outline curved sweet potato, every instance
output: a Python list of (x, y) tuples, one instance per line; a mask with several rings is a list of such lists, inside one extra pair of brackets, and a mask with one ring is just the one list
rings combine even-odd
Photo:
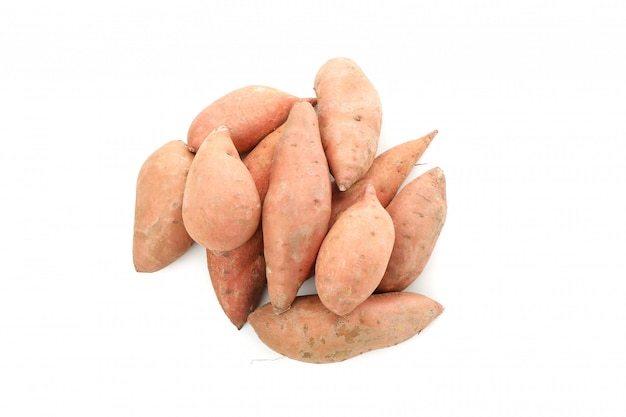
[(242, 161), (230, 137), (227, 126), (220, 126), (209, 134), (196, 154), (189, 170), (185, 187), (182, 212), (186, 229), (192, 238), (207, 249), (215, 251), (229, 251), (245, 243), (255, 232), (259, 224), (261, 213), (261, 204), (259, 195), (250, 173)]
[(339, 57), (328, 60), (317, 72), (314, 83), (314, 89), (316, 94), (320, 129), (322, 141), (327, 157), (330, 169), (341, 192), (348, 189), (367, 172), (373, 161), (377, 151), (382, 123), (382, 109), (380, 97), (373, 85), (358, 65), (352, 59)]
[(403, 342), (418, 334), (443, 312), (443, 306), (436, 301), (418, 293), (404, 292), (374, 294), (369, 297), (347, 316), (338, 316), (327, 309), (317, 295), (298, 296), (292, 305), (291, 309), (281, 314), (276, 314), (270, 303), (263, 305), (250, 314), (248, 320), (261, 341), (271, 349), (282, 355), (297, 361), (322, 364), (342, 361), (376, 349), (386, 348)]
[(328, 232), (319, 250), (315, 267), (315, 283), (320, 299), (327, 308), (338, 315), (347, 315), (372, 294), (382, 279), (390, 257), (394, 242), (394, 229), (392, 219), (380, 203), (376, 195), (376, 189), (369, 183), (363, 191), (361, 199), (343, 212)]
[(447, 213), (446, 188), (445, 175), (439, 167), (435, 167), (416, 178), (403, 187), (397, 195), (386, 208), (393, 221), (396, 238), (388, 266), (376, 292), (402, 291), (415, 281), (423, 271), (433, 251), (444, 224)]
[(186, 144), (180, 140), (173, 140), (165, 144), (152, 153), (142, 165), (137, 179), (134, 224), (133, 247), (132, 253), (134, 266), (137, 272), (155, 272), (170, 264), (184, 254), (192, 245), (193, 241), (184, 226), (182, 216), (182, 202), (187, 175), (194, 156), (188, 149)]
[(314, 109), (310, 103), (302, 101), (293, 105), (279, 143), (276, 148), (272, 165), (268, 191), (263, 205), (262, 218), (267, 285), (270, 301), (278, 312), (288, 309), (302, 284), (307, 278), (323, 239), (328, 229), (331, 199), (331, 180), (328, 166), (320, 138), (317, 117)]
[(256, 85), (250, 85), (231, 91), (207, 106), (196, 116), (190, 125), (187, 137), (187, 142), (192, 151), (196, 152), (208, 134), (219, 125), (226, 125), (230, 130), (232, 140), (239, 153), (246, 153), (251, 149), (262, 139), (285, 121), (292, 105), (300, 99), (295, 96), (271, 87)]

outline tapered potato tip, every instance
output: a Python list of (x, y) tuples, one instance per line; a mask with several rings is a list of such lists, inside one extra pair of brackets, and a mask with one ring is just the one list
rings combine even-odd
[(367, 200), (372, 200), (377, 199), (376, 189), (372, 183), (367, 183), (362, 197), (362, 200), (366, 201)]
[(273, 312), (278, 315), (284, 313), (289, 310), (290, 310), (291, 306), (290, 304), (289, 304), (284, 307), (280, 307), (272, 306)]
[(430, 144), (430, 143), (436, 136), (439, 133), (437, 129), (435, 129), (427, 135), (426, 136), (427, 143)]

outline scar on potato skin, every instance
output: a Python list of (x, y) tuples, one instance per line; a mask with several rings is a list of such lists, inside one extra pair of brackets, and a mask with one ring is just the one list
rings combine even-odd
[(343, 349), (345, 350), (338, 350), (332, 353), (325, 355), (325, 358), (335, 360), (342, 360), (347, 358), (351, 356), (352, 350), (348, 349)]
[(336, 332), (337, 337), (343, 336), (346, 342), (346, 343), (350, 344), (355, 343), (355, 339), (360, 335), (361, 329), (359, 326), (355, 327), (349, 330), (345, 324)]

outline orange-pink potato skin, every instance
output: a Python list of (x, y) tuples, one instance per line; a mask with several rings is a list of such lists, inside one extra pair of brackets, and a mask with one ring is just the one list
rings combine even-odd
[(435, 167), (418, 176), (402, 188), (386, 208), (393, 221), (396, 235), (394, 246), (387, 269), (376, 291), (380, 292), (403, 291), (420, 276), (431, 256), (441, 232), (447, 215), (446, 184), (444, 172), (439, 167)]
[[(435, 130), (419, 139), (408, 140), (393, 147), (376, 156), (370, 168), (364, 176), (345, 191), (339, 191), (334, 182), (332, 189), (331, 216), (329, 224), (330, 229), (340, 214), (355, 203), (362, 195), (364, 189), (369, 182), (374, 186), (378, 198), (382, 206), (386, 207), (395, 195), (412, 170), (414, 166), (426, 150), (439, 131)], [(313, 267), (309, 274), (309, 278), (313, 276), (315, 272)]]
[(297, 361), (319, 364), (325, 364), (343, 361), (373, 350), (394, 346), (415, 336), (428, 326), (444, 309), (440, 303), (422, 294), (411, 292), (398, 292), (372, 295), (347, 316), (336, 315), (327, 309), (316, 294), (298, 296), (292, 305), (291, 309), (277, 315), (269, 302), (250, 313), (249, 322), (262, 342), (271, 349), (280, 354)]
[(187, 144), (196, 152), (199, 148), (208, 134), (219, 125), (225, 125), (230, 129), (232, 141), (240, 154), (248, 152), (260, 141), (285, 121), (292, 106), (300, 98), (272, 87), (257, 85), (250, 85), (231, 91), (210, 104), (195, 117), (190, 125), (187, 136)]
[(182, 212), (187, 231), (194, 240), (207, 249), (215, 251), (229, 251), (245, 243), (255, 232), (259, 224), (261, 213), (261, 201), (253, 179), (241, 159), (231, 140), (228, 128), (221, 125), (209, 134), (196, 154), (190, 168), (185, 187)]
[(303, 282), (307, 279), (322, 241), (328, 229), (331, 199), (331, 177), (319, 134), (319, 130), (316, 113), (312, 105), (304, 100), (294, 104), (287, 120), (283, 133), (275, 151), (267, 194), (263, 205), (262, 219), (268, 293), (271, 302), (277, 311), (283, 311), (289, 308)]
[(361, 199), (343, 212), (328, 232), (320, 248), (315, 266), (315, 282), (317, 291), (321, 300), (328, 309), (339, 315), (347, 315), (373, 293), (382, 278), (388, 263), (394, 243), (394, 229), (392, 219), (379, 202), (373, 185), (368, 184), (365, 188)]
[(247, 242), (235, 249), (224, 252), (216, 252), (206, 249), (207, 267), (212, 285), (218, 301), (223, 311), (231, 322), (237, 329), (241, 329), (246, 322), (248, 316), (258, 305), (263, 295), (266, 286), (265, 265), (262, 240), (262, 230), (260, 226), (255, 233)]
[(284, 123), (269, 134), (258, 143), (250, 152), (243, 156), (242, 160), (248, 169), (256, 185), (261, 201), (264, 201), (268, 190), (273, 158), (276, 147), (279, 142), (285, 127), (286, 123)]
[[(219, 303), (226, 315), (237, 328), (241, 329), (247, 320), (248, 314), (257, 307), (263, 295), (266, 285), (266, 267), (263, 246), (262, 224), (259, 224), (256, 233), (242, 245), (232, 250), (224, 252), (216, 252), (206, 249), (207, 265), (211, 282)], [(284, 127), (284, 124), (267, 136), (246, 155), (243, 160), (255, 182), (261, 202), (263, 204), (269, 183), (269, 178), (274, 150)]]
[(334, 183), (333, 188), (333, 193), (331, 209), (331, 226), (339, 215), (359, 199), (365, 186), (370, 182), (376, 190), (377, 196), (382, 206), (386, 207), (395, 195), (412, 170), (415, 165), (427, 149), (439, 131), (435, 130), (417, 139), (403, 142), (376, 156), (369, 170), (346, 191), (339, 191)]
[(167, 266), (183, 255), (194, 242), (187, 232), (183, 223), (182, 212), (182, 202), (187, 175), (194, 156), (188, 149), (186, 143), (180, 140), (174, 140), (166, 143), (151, 154), (143, 164), (138, 175), (136, 187), (133, 246), (132, 250), (134, 267), (139, 272), (155, 272)]
[(340, 191), (346, 191), (368, 171), (377, 152), (382, 123), (382, 106), (378, 92), (360, 67), (350, 58), (337, 57), (329, 60), (320, 67), (315, 77), (314, 83), (322, 142), (327, 155), (329, 166)]

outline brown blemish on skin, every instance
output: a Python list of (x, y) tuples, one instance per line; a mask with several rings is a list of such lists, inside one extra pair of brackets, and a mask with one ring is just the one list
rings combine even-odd
[(360, 335), (360, 331), (361, 331), (360, 327), (355, 327), (351, 329), (348, 329), (347, 326), (343, 325), (336, 333), (338, 337), (343, 336), (346, 342), (346, 343), (350, 344), (355, 343), (355, 339)]
[(332, 360), (342, 361), (343, 360), (351, 356), (352, 350), (346, 349), (342, 350), (339, 350), (329, 354), (325, 355), (325, 358)]

